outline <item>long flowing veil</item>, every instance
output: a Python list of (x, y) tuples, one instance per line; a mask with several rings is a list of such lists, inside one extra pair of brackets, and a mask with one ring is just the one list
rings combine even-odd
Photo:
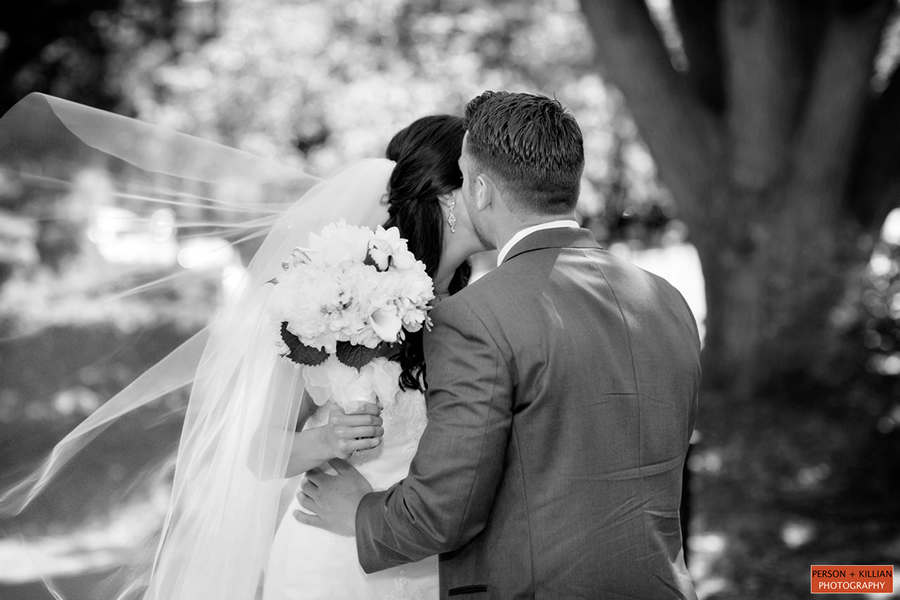
[(159, 543), (145, 575), (135, 575), (116, 597), (142, 597), (148, 600), (253, 599), (259, 587), (277, 522), (278, 505), (303, 390), (302, 376), (294, 366), (280, 357), (276, 344), (278, 330), (265, 311), (265, 300), (286, 256), (327, 223), (343, 219), (352, 224), (373, 226), (385, 220), (387, 210), (381, 202), (394, 164), (386, 159), (367, 159), (353, 164), (325, 181), (223, 146), (55, 98), (32, 93), (0, 119), (0, 173), (50, 184), (65, 182), (74, 170), (97, 164), (114, 173), (132, 172), (130, 179), (155, 183), (142, 189), (121, 191), (134, 200), (203, 207), (245, 216), (230, 227), (239, 236), (266, 235), (232, 297), (216, 319), (100, 407), (56, 446), (51, 454), (33, 474), (0, 495), (0, 513), (17, 513), (45, 488), (75, 454), (114, 421), (180, 387), (193, 384), (177, 454), (173, 488)]

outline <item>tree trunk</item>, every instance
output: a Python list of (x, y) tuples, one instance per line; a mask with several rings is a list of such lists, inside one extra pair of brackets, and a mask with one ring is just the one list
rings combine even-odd
[(708, 388), (729, 391), (730, 398), (745, 399), (783, 376), (803, 372), (825, 360), (823, 341), (831, 309), (840, 298), (848, 266), (837, 259), (845, 253), (844, 243), (848, 236), (843, 235), (836, 220), (825, 218), (826, 210), (817, 216), (803, 215), (796, 200), (803, 192), (777, 188), (752, 195), (724, 177), (718, 189), (725, 198), (710, 204), (732, 206), (730, 213), (710, 214), (709, 221), (719, 223), (693, 235), (704, 270), (707, 290), (707, 334), (704, 353), (704, 381)]
[(785, 374), (808, 373), (822, 362), (830, 313), (839, 300), (848, 266), (843, 259), (864, 225), (846, 218), (845, 201), (857, 139), (866, 116), (874, 58), (893, 2), (889, 0), (831, 3), (785, 2), (781, 0), (672, 0), (689, 64), (687, 73), (676, 72), (645, 4), (631, 0), (581, 0), (582, 8), (595, 41), (597, 64), (608, 81), (619, 88), (648, 147), (700, 254), (707, 290), (707, 334), (704, 355), (704, 385), (733, 400), (747, 398)]

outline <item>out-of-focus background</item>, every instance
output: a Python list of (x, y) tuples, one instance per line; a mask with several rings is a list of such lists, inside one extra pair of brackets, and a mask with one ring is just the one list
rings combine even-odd
[[(604, 246), (673, 281), (693, 308), (704, 339), (704, 387), (699, 420), (686, 470), (687, 559), (701, 599), (807, 597), (811, 564), (899, 564), (900, 560), (900, 77), (900, 4), (892, 0), (505, 0), (37, 0), (0, 4), (0, 114), (35, 90), (235, 147), (322, 177), (356, 158), (381, 155), (392, 134), (419, 116), (435, 113), (461, 114), (467, 100), (486, 89), (553, 94), (576, 116), (584, 132), (587, 158), (579, 216)], [(206, 323), (239, 279), (254, 246), (236, 249), (174, 225), (185, 216), (174, 206), (141, 213), (121, 198), (102, 171), (92, 170), (57, 184), (25, 188), (11, 175), (0, 172), (0, 480), (13, 481), (105, 400)], [(76, 600), (93, 600), (90, 585), (137, 554), (166, 502), (167, 477), (115, 496), (132, 474), (147, 472), (176, 443), (186, 392), (179, 391), (108, 431), (22, 516), (0, 521), (0, 599), (51, 598), (51, 589)], [(109, 301), (109, 293), (172, 275), (178, 283)]]

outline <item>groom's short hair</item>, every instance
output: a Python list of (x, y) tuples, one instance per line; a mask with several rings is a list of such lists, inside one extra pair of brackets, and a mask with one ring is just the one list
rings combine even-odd
[(584, 164), (583, 135), (575, 119), (557, 100), (534, 94), (487, 91), (469, 102), (465, 110), (466, 146), (467, 153), (477, 165), (495, 179), (504, 193), (520, 206), (509, 206), (510, 210), (542, 214), (564, 214), (572, 211), (577, 203)]

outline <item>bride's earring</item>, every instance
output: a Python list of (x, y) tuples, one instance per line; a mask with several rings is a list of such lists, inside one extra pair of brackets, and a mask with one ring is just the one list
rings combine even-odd
[(447, 201), (448, 210), (448, 214), (447, 221), (450, 227), (451, 233), (456, 233), (455, 226), (457, 219), (453, 211), (455, 204), (455, 200), (451, 200)]

